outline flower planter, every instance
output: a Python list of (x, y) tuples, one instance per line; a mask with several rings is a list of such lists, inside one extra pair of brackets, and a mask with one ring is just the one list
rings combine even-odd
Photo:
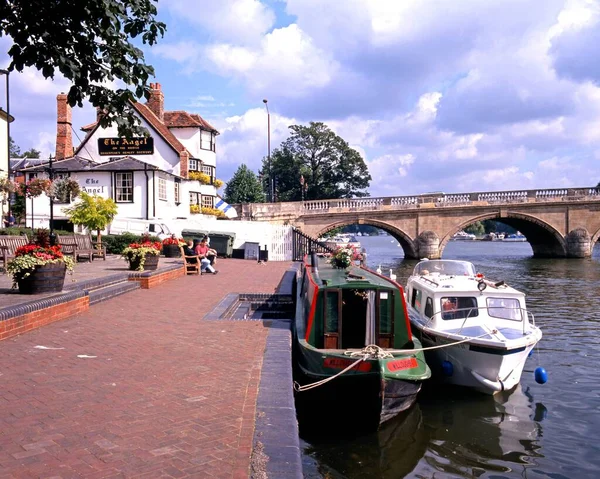
[(67, 267), (63, 262), (36, 266), (35, 270), (27, 277), (18, 281), (19, 292), (22, 294), (35, 294), (53, 292), (58, 292), (62, 291)]
[[(159, 259), (159, 255), (147, 254), (144, 262), (143, 271), (155, 271), (158, 267)], [(137, 258), (129, 261), (129, 269), (134, 271), (139, 269), (139, 261)]]
[(180, 257), (181, 254), (179, 245), (172, 244), (170, 245), (163, 245), (163, 253), (165, 257), (172, 258)]

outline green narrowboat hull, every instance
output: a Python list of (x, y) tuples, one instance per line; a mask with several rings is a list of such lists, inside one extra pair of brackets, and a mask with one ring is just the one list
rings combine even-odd
[[(367, 359), (359, 363), (353, 368), (311, 391), (327, 401), (324, 406), (353, 415), (359, 411), (363, 421), (379, 425), (411, 407), (415, 402), (423, 381), (429, 378), (431, 373), (426, 363), (422, 352), (408, 354), (393, 354), (392, 358), (378, 359)], [(358, 358), (349, 356), (342, 350), (336, 351), (315, 349), (302, 340), (296, 342), (295, 361), (297, 370), (296, 379), (301, 386), (335, 376), (355, 362)], [(415, 340), (415, 350), (421, 347), (419, 341)], [(346, 406), (338, 409), (336, 404)]]

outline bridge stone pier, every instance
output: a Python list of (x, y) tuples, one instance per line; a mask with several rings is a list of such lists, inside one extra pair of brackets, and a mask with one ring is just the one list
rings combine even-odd
[(293, 225), (309, 236), (317, 238), (334, 228), (354, 224), (370, 225), (383, 229), (397, 239), (404, 251), (405, 257), (414, 259), (425, 258), (434, 259), (442, 257), (445, 246), (455, 233), (478, 221), (490, 219), (499, 221), (520, 231), (531, 245), (534, 257), (573, 258), (585, 258), (591, 256), (594, 244), (600, 239), (600, 192), (595, 188), (532, 190), (403, 196), (376, 198), (341, 199), (266, 204), (268, 203), (238, 205), (238, 211), (242, 219), (273, 222)]

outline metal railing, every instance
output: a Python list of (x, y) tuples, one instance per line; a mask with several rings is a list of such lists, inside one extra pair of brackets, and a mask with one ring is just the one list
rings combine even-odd
[(293, 227), (293, 244), (292, 253), (294, 261), (302, 261), (304, 257), (312, 252), (319, 253), (334, 253), (333, 249), (325, 244), (307, 235), (298, 229)]

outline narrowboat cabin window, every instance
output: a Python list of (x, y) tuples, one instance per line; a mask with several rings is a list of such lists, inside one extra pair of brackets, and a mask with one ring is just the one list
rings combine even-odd
[(477, 307), (477, 300), (473, 297), (441, 297), (441, 303), (442, 319), (446, 320), (471, 318), (479, 315)]
[(385, 291), (379, 291), (379, 309), (380, 319), (379, 334), (392, 334), (393, 317), (393, 296), (391, 292)]
[(520, 307), (519, 301), (514, 298), (487, 298), (488, 316), (497, 318), (520, 321), (521, 320)]
[(340, 299), (339, 291), (327, 291), (325, 297), (325, 323), (324, 346), (325, 349), (337, 349), (339, 342), (339, 297)]
[(116, 172), (115, 175), (115, 202), (133, 202), (133, 172)]

